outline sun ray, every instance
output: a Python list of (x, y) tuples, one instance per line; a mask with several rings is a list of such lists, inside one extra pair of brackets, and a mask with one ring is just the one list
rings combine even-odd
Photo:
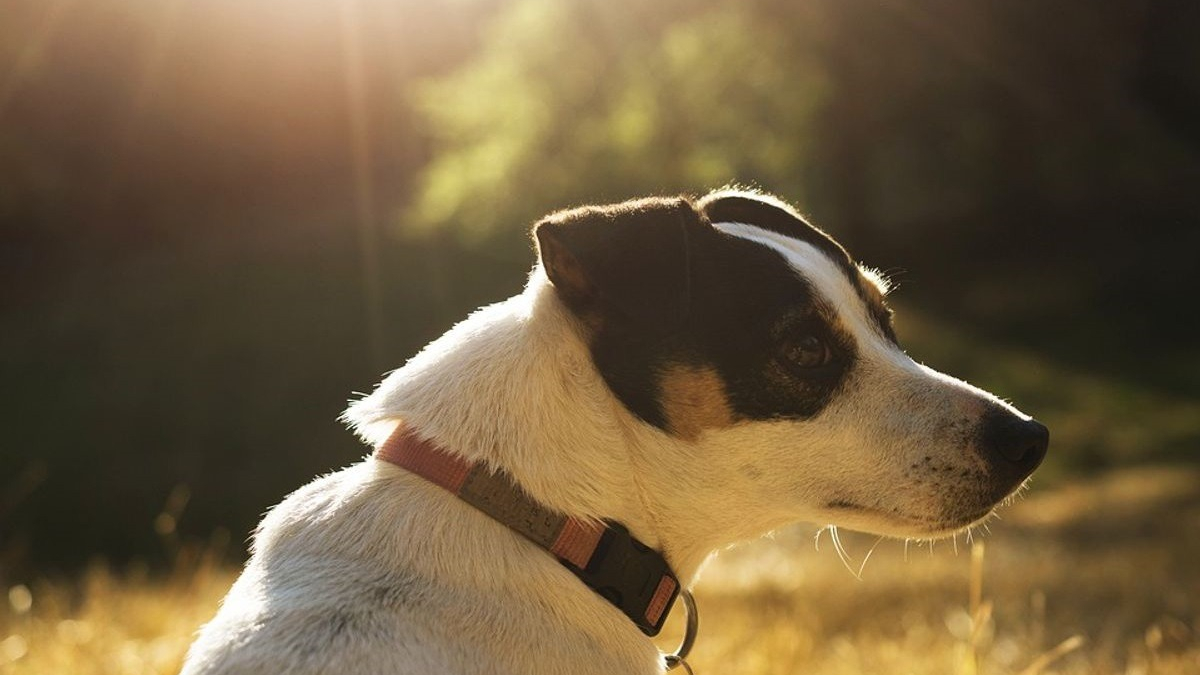
[(67, 10), (77, 0), (53, 0), (48, 6), (41, 22), (29, 35), (23, 47), (21, 47), (11, 69), (0, 85), (0, 119), (23, 82), (31, 73), (56, 31)]
[(111, 199), (123, 178), (139, 132), (143, 127), (143, 121), (148, 107), (168, 62), (168, 58), (177, 33), (180, 11), (183, 6), (183, 0), (164, 0), (159, 6), (159, 15), (139, 69), (128, 114), (115, 128), (114, 142), (108, 157), (108, 171), (98, 192)]
[(384, 337), (377, 220), (375, 205), (373, 166), (367, 99), (368, 92), (360, 0), (347, 0), (340, 5), (343, 64), (350, 130), (351, 155), (354, 186), (354, 201), (361, 269), (361, 279), (365, 308), (365, 323), (367, 348), (372, 366), (382, 369), (384, 362)]

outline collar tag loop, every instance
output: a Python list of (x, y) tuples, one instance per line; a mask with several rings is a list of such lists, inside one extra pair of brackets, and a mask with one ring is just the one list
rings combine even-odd
[(692, 668), (685, 660), (693, 647), (698, 631), (699, 618), (695, 601), (690, 591), (685, 590), (679, 593), (686, 611), (687, 619), (685, 633), (680, 645), (674, 652), (665, 656), (665, 662), (667, 670), (672, 670), (681, 666), (688, 675), (694, 675)]

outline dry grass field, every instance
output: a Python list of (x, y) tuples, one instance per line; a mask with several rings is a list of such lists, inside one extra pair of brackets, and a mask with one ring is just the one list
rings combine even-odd
[[(991, 534), (929, 544), (876, 539), (845, 532), (837, 533), (845, 555), (839, 555), (831, 532), (799, 528), (723, 553), (706, 570), (696, 594), (702, 615), (701, 632), (692, 662), (698, 673), (755, 675), (828, 674), (1034, 675), (1040, 673), (1092, 675), (1196, 675), (1200, 670), (1200, 473), (1183, 469), (1134, 469), (1033, 492), (991, 524)], [(98, 567), (74, 581), (47, 581), (5, 589), (0, 616), (0, 673), (15, 675), (145, 675), (176, 672), (194, 630), (211, 615), (235, 573), (201, 556), (182, 555), (174, 575), (152, 579), (135, 570), (117, 573)], [(679, 617), (673, 617), (668, 632), (678, 631)]]

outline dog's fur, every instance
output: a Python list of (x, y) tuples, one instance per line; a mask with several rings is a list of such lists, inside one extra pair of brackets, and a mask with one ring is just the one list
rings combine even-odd
[[(914, 362), (896, 344), (881, 278), (856, 266), (842, 248), (774, 197), (726, 190), (700, 199), (655, 199), (555, 213), (536, 228), (540, 257), (522, 294), (479, 310), (427, 347), (346, 412), (346, 418), (367, 442), (378, 447), (402, 421), (451, 452), (505, 471), (532, 497), (569, 516), (620, 521), (639, 539), (662, 551), (683, 584), (688, 586), (712, 551), (798, 521), (835, 524), (900, 537), (938, 537), (978, 522), (1023, 481), (1045, 453), (1046, 429), (987, 393)], [(578, 580), (552, 556), (443, 490), (393, 465), (371, 458), (302, 487), (270, 511), (257, 531), (250, 563), (188, 654), (184, 675), (272, 674), (660, 674), (664, 665), (656, 648), (625, 616)]]

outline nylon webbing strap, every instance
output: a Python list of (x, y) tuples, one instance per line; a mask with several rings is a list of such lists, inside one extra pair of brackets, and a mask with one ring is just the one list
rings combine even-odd
[(603, 526), (569, 518), (542, 506), (528, 496), (505, 474), (492, 472), (482, 465), (472, 465), (429, 442), (419, 438), (410, 429), (400, 429), (377, 452), (380, 458), (402, 467), (446, 489), (474, 507), (579, 568), (586, 568), (604, 532)]
[(625, 528), (615, 523), (603, 525), (566, 516), (543, 506), (530, 497), (506, 473), (489, 471), (483, 464), (473, 464), (447, 452), (435, 444), (420, 437), (411, 429), (402, 425), (374, 452), (377, 458), (399, 466), (447, 490), (472, 506), (552, 553), (587, 584), (620, 609), (648, 635), (657, 635), (679, 591), (679, 584), (661, 555), (631, 537)]

